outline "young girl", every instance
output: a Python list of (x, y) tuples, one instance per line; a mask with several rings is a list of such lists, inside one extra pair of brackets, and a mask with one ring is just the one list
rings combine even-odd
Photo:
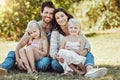
[(33, 20), (29, 22), (27, 26), (26, 31), (28, 33), (29, 37), (28, 43), (25, 45), (27, 46), (25, 46), (19, 50), (19, 55), (21, 58), (21, 59), (23, 62), (28, 73), (36, 73), (37, 71), (35, 65), (35, 61), (36, 61), (43, 57), (47, 55), (48, 51), (48, 42), (45, 34), (42, 29), (37, 22), (38, 21)]
[[(61, 44), (61, 48), (58, 53), (58, 57), (61, 58), (61, 56), (64, 60), (63, 64), (62, 62), (59, 63), (63, 66), (64, 72), (64, 74), (66, 74), (72, 71), (76, 71), (75, 72), (80, 75), (84, 75), (85, 74), (85, 70), (83, 66), (86, 59), (84, 56), (80, 56), (80, 54), (83, 50), (85, 45), (85, 39), (82, 37), (80, 36), (82, 35), (80, 31), (80, 27), (79, 22), (77, 19), (72, 19), (74, 18), (70, 19), (68, 23), (68, 26), (69, 34), (71, 34), (63, 38), (63, 40)], [(81, 71), (79, 70), (75, 67), (73, 65), (77, 66), (81, 69)], [(74, 64), (72, 65), (70, 64)]]

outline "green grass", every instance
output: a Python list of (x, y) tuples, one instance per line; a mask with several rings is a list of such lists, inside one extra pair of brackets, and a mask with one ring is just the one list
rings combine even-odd
[[(58, 73), (50, 72), (41, 72), (37, 75), (33, 74), (34, 75), (25, 74), (27, 73), (16, 70), (13, 70), (9, 72), (8, 76), (1, 77), (0, 80), (30, 80), (120, 80), (120, 57), (119, 59), (120, 55), (120, 28), (116, 29), (110, 30), (99, 32), (94, 32), (87, 34), (88, 40), (90, 41), (92, 48), (92, 53), (93, 53), (95, 58), (95, 62), (96, 66), (103, 67), (107, 67), (108, 69), (108, 74), (106, 76), (99, 78), (94, 79), (84, 78), (85, 77), (74, 75), (76, 76), (62, 76)], [(15, 50), (15, 46), (17, 45), (17, 42), (13, 42), (5, 41), (4, 39), (0, 39), (0, 63), (4, 60), (7, 55), (8, 51), (13, 50)]]

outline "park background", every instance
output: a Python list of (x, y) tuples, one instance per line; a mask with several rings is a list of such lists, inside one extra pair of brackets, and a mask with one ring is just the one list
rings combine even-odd
[[(82, 29), (85, 34), (90, 42), (92, 47), (92, 53), (94, 54), (96, 67), (107, 67), (108, 69), (108, 74), (104, 77), (94, 79), (96, 80), (120, 80), (120, 0), (50, 0), (55, 4), (56, 8), (59, 7), (65, 8), (68, 12), (81, 21)], [(7, 55), (9, 51), (14, 50), (18, 42), (24, 33), (27, 24), (30, 20), (34, 19), (38, 21), (41, 20), (40, 11), (40, 7), (42, 3), (43, 2), (48, 0), (0, 0), (0, 63), (2, 63)], [(9, 72), (8, 76), (2, 77), (0, 79), (13, 80), (80, 80), (94, 80), (90, 79), (75, 75), (76, 76), (60, 76), (60, 74), (51, 72), (40, 72), (39, 75), (29, 75), (24, 72), (21, 72), (17, 70), (14, 70)]]

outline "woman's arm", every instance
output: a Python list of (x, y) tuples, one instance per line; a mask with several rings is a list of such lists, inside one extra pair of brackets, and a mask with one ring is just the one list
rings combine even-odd
[(82, 34), (81, 36), (84, 40), (85, 38), (85, 44), (84, 49), (87, 49), (88, 53), (91, 49), (91, 46), (88, 40), (84, 34)]
[(65, 49), (66, 39), (66, 37), (64, 37), (60, 44), (60, 49)]
[(58, 31), (53, 31), (51, 35), (50, 44), (50, 55), (54, 60), (55, 58), (56, 53), (57, 54), (60, 42), (59, 44), (59, 38), (60, 36)]
[(91, 50), (91, 46), (89, 42), (84, 34), (83, 35), (82, 33), (81, 38), (84, 42), (84, 44), (83, 49), (80, 53), (81, 56), (86, 56), (87, 53)]

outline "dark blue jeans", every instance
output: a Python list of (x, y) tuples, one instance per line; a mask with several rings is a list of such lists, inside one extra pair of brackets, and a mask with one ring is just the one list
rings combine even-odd
[(63, 67), (59, 64), (58, 60), (54, 59), (51, 61), (51, 66), (54, 71), (56, 72), (63, 73), (64, 72)]
[[(63, 67), (59, 64), (58, 60), (54, 59), (51, 61), (51, 66), (54, 71), (62, 73), (64, 72)], [(90, 52), (88, 52), (85, 57), (86, 57), (86, 60), (84, 65), (85, 67), (89, 65), (94, 66), (94, 57), (92, 53)]]
[(14, 66), (16, 58), (15, 60), (15, 52), (14, 51), (10, 51), (5, 59), (1, 65), (0, 63), (0, 67), (5, 69), (8, 70), (9, 70)]
[[(0, 63), (0, 67), (5, 69), (9, 71), (9, 70), (13, 69), (12, 68), (15, 64), (16, 59), (15, 56), (15, 51), (10, 51), (5, 59), (1, 65)], [(47, 70), (50, 66), (51, 59), (48, 57), (44, 57), (42, 58), (37, 61), (36, 62), (36, 66), (38, 71), (43, 71)]]
[(90, 52), (88, 52), (85, 57), (86, 57), (86, 60), (84, 66), (87, 67), (89, 65), (94, 66), (94, 57), (92, 53)]
[(44, 57), (42, 58), (37, 61), (36, 62), (36, 67), (38, 71), (45, 71), (50, 68), (51, 59), (48, 57)]

